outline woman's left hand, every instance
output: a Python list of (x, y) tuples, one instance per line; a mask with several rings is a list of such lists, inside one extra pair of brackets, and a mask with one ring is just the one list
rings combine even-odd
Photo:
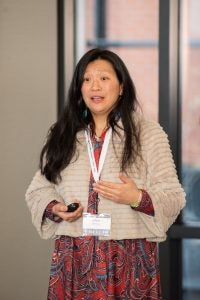
[(120, 174), (119, 177), (121, 181), (121, 183), (116, 183), (112, 182), (104, 181), (101, 180), (93, 184), (94, 190), (102, 196), (114, 202), (119, 203), (130, 205), (135, 201), (138, 201), (141, 192), (137, 187), (134, 181), (129, 177), (124, 174)]

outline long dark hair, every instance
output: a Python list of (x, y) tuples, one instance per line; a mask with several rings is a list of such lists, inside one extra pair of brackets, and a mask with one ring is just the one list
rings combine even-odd
[(69, 89), (68, 96), (63, 112), (56, 123), (49, 130), (46, 143), (41, 151), (40, 160), (40, 168), (43, 175), (51, 182), (56, 183), (61, 179), (60, 174), (63, 169), (69, 164), (76, 152), (76, 136), (77, 132), (86, 128), (89, 123), (93, 122), (89, 109), (86, 117), (84, 114), (86, 107), (82, 97), (81, 90), (84, 75), (87, 65), (94, 60), (101, 59), (105, 60), (111, 63), (116, 73), (118, 79), (123, 88), (123, 93), (120, 100), (115, 107), (110, 113), (108, 117), (108, 123), (116, 133), (116, 128), (119, 127), (118, 123), (119, 115), (122, 122), (124, 133), (124, 146), (121, 161), (121, 171), (125, 171), (126, 167), (130, 164), (134, 162), (136, 157), (139, 153), (140, 145), (139, 132), (134, 119), (133, 116), (138, 104), (136, 97), (135, 87), (128, 71), (124, 63), (117, 54), (105, 49), (92, 49), (87, 52), (80, 60), (75, 69), (71, 84)]

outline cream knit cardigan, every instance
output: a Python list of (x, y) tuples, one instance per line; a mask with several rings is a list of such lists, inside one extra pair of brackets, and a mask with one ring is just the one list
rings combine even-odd
[[(152, 216), (136, 211), (129, 206), (124, 204), (115, 203), (106, 198), (100, 197), (99, 208), (99, 213), (110, 213), (112, 217), (111, 234), (109, 237), (100, 237), (100, 239), (114, 239), (112, 240), (145, 238), (149, 241), (161, 242), (165, 240), (167, 231), (177, 217), (180, 211), (185, 206), (185, 194), (178, 180), (168, 140), (166, 135), (158, 123), (141, 119), (138, 123), (140, 127), (142, 154), (142, 160), (138, 158), (136, 164), (131, 167), (127, 172), (140, 189), (145, 189), (151, 197), (156, 215)], [(73, 160), (61, 173), (62, 178), (61, 182), (56, 185), (50, 182), (38, 170), (26, 192), (26, 201), (31, 213), (33, 223), (42, 238), (47, 239), (62, 235), (77, 237), (82, 235), (82, 217), (72, 223), (64, 221), (60, 223), (56, 223), (48, 219), (43, 220), (43, 215), (47, 205), (54, 199), (68, 204), (74, 201), (74, 199), (79, 199), (84, 207), (84, 211), (87, 212), (88, 192), (88, 186), (91, 172), (84, 132), (83, 130), (76, 135), (78, 140), (77, 147), (78, 158)], [(100, 178), (107, 181), (119, 182), (119, 162), (122, 149), (122, 138), (114, 134), (110, 141), (107, 154)], [(119, 130), (119, 131), (123, 137), (123, 131)]]

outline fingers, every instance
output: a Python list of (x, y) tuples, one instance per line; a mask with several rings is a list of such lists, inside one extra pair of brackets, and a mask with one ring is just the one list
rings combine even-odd
[(83, 207), (80, 202), (77, 201), (78, 204), (79, 202), (79, 206), (78, 209), (73, 212), (67, 212), (67, 206), (63, 203), (59, 203), (54, 206), (52, 210), (53, 213), (61, 218), (65, 221), (72, 222), (76, 220), (82, 216), (83, 211)]
[(94, 190), (99, 191), (105, 192), (109, 192), (122, 189), (124, 185), (124, 184), (132, 182), (132, 181), (129, 177), (124, 174), (119, 174), (119, 178), (120, 178), (122, 182), (120, 183), (116, 183), (108, 181), (105, 181), (101, 180), (93, 184)]
[(131, 178), (126, 175), (121, 173), (120, 175), (119, 173), (119, 179), (122, 181), (117, 183), (105, 181), (101, 180), (93, 184), (93, 187), (96, 192), (101, 196), (114, 202), (119, 203), (127, 204), (129, 205), (131, 203), (134, 196), (138, 191), (138, 189), (135, 183)]
[(93, 184), (93, 186), (94, 190), (102, 196), (106, 198), (117, 202), (117, 201), (121, 199), (121, 196), (123, 192), (123, 188), (121, 183), (116, 183), (101, 181), (98, 182)]
[(116, 183), (105, 181), (100, 180), (100, 181), (97, 182), (92, 185), (95, 187), (101, 187), (110, 188), (114, 188), (118, 185)]
[(63, 217), (62, 217), (65, 221), (72, 222), (76, 220), (82, 216), (83, 211), (83, 207), (80, 205), (79, 204), (79, 208), (73, 212), (67, 212), (63, 213)]
[(53, 206), (52, 210), (53, 214), (58, 215), (58, 213), (62, 212), (66, 212), (67, 210), (67, 206), (63, 203), (57, 203), (57, 204)]
[(132, 179), (125, 174), (124, 173), (120, 173), (119, 176), (120, 180), (124, 183), (127, 183), (132, 182)]
[(105, 186), (104, 187), (112, 188), (121, 187), (121, 186), (124, 182), (124, 184), (128, 183), (126, 184), (134, 183), (134, 181), (129, 177), (125, 174), (124, 173), (120, 173), (119, 175), (119, 179), (123, 182), (120, 183), (116, 183), (108, 181), (105, 181), (101, 180), (93, 184), (94, 187), (99, 186), (100, 183), (101, 187)]

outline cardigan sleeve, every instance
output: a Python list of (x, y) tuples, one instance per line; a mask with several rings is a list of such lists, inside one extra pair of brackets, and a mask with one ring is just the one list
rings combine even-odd
[(45, 211), (50, 202), (54, 200), (61, 201), (59, 202), (64, 202), (61, 196), (56, 192), (55, 185), (50, 182), (41, 174), (40, 170), (38, 170), (35, 175), (33, 179), (26, 192), (25, 199), (31, 214), (33, 223), (40, 236), (45, 239), (51, 238), (55, 237), (56, 230), (59, 223), (53, 221), (48, 218), (44, 218)]
[(147, 186), (146, 190), (152, 201), (155, 213), (153, 217), (143, 214), (139, 214), (150, 231), (152, 232), (156, 242), (155, 232), (160, 232), (160, 236), (166, 236), (166, 233), (169, 228), (175, 221), (181, 210), (185, 205), (185, 193), (178, 179), (178, 178), (167, 135), (163, 130), (160, 125), (154, 122), (150, 122), (143, 130), (143, 139), (145, 147), (144, 152), (146, 157), (147, 173)]

